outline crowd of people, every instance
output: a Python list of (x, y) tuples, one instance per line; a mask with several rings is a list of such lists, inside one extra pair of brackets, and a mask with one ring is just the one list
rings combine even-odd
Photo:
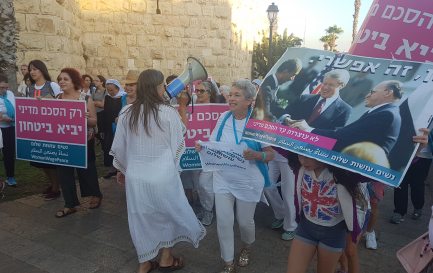
[[(80, 204), (75, 183), (75, 172), (78, 177), (81, 197), (89, 198), (88, 209), (96, 209), (101, 206), (103, 197), (99, 185), (96, 164), (96, 145), (100, 144), (103, 154), (103, 162), (108, 171), (103, 178), (116, 177), (118, 183), (125, 186), (129, 228), (138, 258), (140, 273), (150, 272), (157, 268), (164, 273), (184, 268), (184, 259), (173, 255), (171, 250), (177, 242), (185, 241), (197, 247), (206, 234), (205, 226), (211, 225), (215, 217), (221, 256), (224, 263), (221, 273), (234, 273), (237, 267), (246, 267), (250, 263), (251, 249), (256, 238), (254, 216), (257, 204), (264, 195), (272, 207), (275, 220), (269, 224), (272, 229), (283, 229), (281, 239), (288, 241), (293, 240), (288, 258), (287, 273), (305, 273), (317, 253), (317, 272), (326, 273), (341, 272), (360, 273), (357, 249), (362, 233), (366, 235), (366, 248), (377, 249), (374, 229), (378, 213), (378, 205), (384, 194), (384, 185), (370, 179), (279, 148), (242, 138), (242, 133), (250, 116), (260, 119), (276, 120), (283, 115), (282, 122), (292, 122), (283, 116), (287, 111), (278, 107), (274, 90), (282, 83), (294, 80), (302, 68), (298, 59), (284, 62), (276, 73), (262, 82), (258, 80), (238, 79), (230, 85), (221, 85), (210, 79), (195, 83), (193, 90), (185, 91), (170, 100), (166, 95), (165, 88), (177, 75), (171, 75), (165, 79), (160, 71), (149, 69), (143, 71), (129, 70), (125, 79), (107, 79), (102, 75), (82, 75), (75, 68), (63, 68), (53, 82), (45, 64), (38, 59), (20, 67), (23, 79), (15, 93), (8, 89), (8, 79), (0, 74), (0, 123), (6, 179), (5, 184), (16, 188), (15, 169), (15, 95), (37, 99), (81, 100), (86, 102), (87, 136), (87, 168), (77, 168), (34, 162), (29, 164), (42, 170), (50, 183), (49, 187), (40, 191), (47, 201), (63, 196), (64, 205), (54, 216), (60, 219), (75, 213)], [(178, 171), (179, 161), (185, 149), (184, 136), (188, 126), (187, 104), (191, 101), (197, 104), (228, 103), (229, 110), (221, 114), (210, 136), (211, 141), (228, 143), (242, 147), (244, 159), (249, 162), (248, 168), (240, 171)], [(317, 95), (302, 96), (298, 106), (290, 109), (290, 117), (305, 120), (300, 126), (335, 134), (344, 134), (339, 128), (346, 123), (351, 107), (340, 99), (337, 92), (349, 82), (347, 71), (335, 70), (325, 75), (322, 92)], [(429, 129), (423, 129), (412, 140), (422, 144), (401, 187), (394, 191), (395, 212), (391, 219), (392, 223), (399, 224), (407, 212), (409, 184), (414, 208), (412, 219), (420, 218), (424, 201), (424, 183), (433, 153), (427, 144)], [(389, 101), (380, 101), (381, 95), (391, 102), (401, 98), (400, 86), (394, 82), (383, 82), (365, 96), (370, 108)], [(337, 126), (335, 122), (321, 122), (319, 115), (313, 117), (303, 113), (309, 104), (313, 114), (318, 107), (332, 109), (339, 113), (337, 120), (342, 124)], [(341, 146), (342, 153), (360, 155), (359, 150), (366, 148), (349, 143)], [(238, 222), (242, 244), (240, 251), (235, 251), (234, 220)], [(192, 206), (198, 199), (201, 210), (193, 210)], [(390, 163), (376, 158), (378, 164), (386, 165)], [(195, 148), (199, 152), (203, 146), (197, 141)]]

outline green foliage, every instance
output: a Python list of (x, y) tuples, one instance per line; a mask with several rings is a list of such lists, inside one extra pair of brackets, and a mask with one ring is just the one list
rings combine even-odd
[(343, 29), (339, 27), (336, 25), (328, 27), (325, 31), (326, 33), (326, 35), (321, 37), (320, 40), (320, 41), (324, 42), (324, 45), (325, 49), (332, 51), (336, 51), (336, 47), (337, 47), (336, 41), (339, 37), (337, 36), (342, 33), (343, 33)]
[(272, 45), (272, 58), (269, 63), (269, 36), (262, 30), (262, 38), (261, 42), (254, 43), (252, 60), (252, 78), (264, 77), (267, 73), (283, 54), (287, 48), (292, 47), (301, 47), (303, 40), (296, 36), (292, 34), (288, 35), (286, 28), (283, 35), (277, 34), (273, 34)]

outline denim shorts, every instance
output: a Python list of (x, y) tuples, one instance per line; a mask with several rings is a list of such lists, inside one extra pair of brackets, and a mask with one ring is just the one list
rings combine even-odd
[(342, 252), (345, 247), (346, 243), (346, 236), (348, 231), (344, 220), (334, 226), (330, 227), (318, 225), (309, 221), (303, 216), (296, 230), (295, 234), (295, 238), (308, 244), (321, 247), (333, 252)]

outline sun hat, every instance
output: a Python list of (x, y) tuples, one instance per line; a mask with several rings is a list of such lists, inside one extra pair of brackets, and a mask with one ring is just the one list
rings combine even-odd
[(140, 73), (138, 70), (129, 70), (127, 74), (125, 79), (124, 84), (133, 84), (138, 82), (138, 80)]

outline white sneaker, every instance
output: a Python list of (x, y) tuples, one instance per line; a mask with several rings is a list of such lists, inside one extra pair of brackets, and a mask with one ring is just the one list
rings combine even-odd
[(201, 220), (201, 222), (203, 225), (208, 226), (212, 224), (213, 216), (213, 211), (208, 211), (204, 209), (203, 210), (203, 216)]
[(369, 249), (375, 250), (377, 249), (377, 245), (375, 233), (374, 231), (370, 232), (366, 232), (366, 236), (365, 234), (366, 240), (366, 248)]

